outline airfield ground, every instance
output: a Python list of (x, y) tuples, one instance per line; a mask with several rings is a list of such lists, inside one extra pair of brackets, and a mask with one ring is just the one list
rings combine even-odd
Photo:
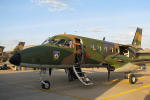
[(39, 71), (34, 71), (30, 70), (26, 71), (0, 71), (0, 100), (150, 100), (150, 66), (148, 67), (146, 71), (136, 73), (136, 74), (138, 78), (138, 82), (137, 83), (133, 85), (129, 84), (128, 80), (124, 79), (124, 75), (119, 73), (111, 73), (111, 80), (107, 82), (107, 74), (106, 69), (101, 68), (99, 69), (93, 68), (95, 69), (83, 69), (94, 83), (94, 85), (92, 86), (84, 86), (77, 80), (76, 80), (72, 82), (68, 82), (67, 76), (64, 71), (65, 70), (53, 70), (51, 78), (48, 78), (48, 75), (46, 75), (46, 79), (49, 79), (51, 83), (52, 88), (48, 90), (45, 90), (41, 89), (39, 81)]

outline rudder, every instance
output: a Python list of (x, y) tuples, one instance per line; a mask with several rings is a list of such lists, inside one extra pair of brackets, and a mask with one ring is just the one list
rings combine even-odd
[(141, 48), (141, 44), (142, 36), (142, 29), (138, 27), (137, 28), (134, 38), (132, 42), (132, 46), (136, 48)]

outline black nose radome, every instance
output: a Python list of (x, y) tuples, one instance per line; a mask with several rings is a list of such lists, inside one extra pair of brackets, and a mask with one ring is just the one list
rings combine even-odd
[(17, 53), (13, 55), (9, 60), (10, 63), (15, 65), (19, 66), (21, 62), (21, 55), (18, 53)]

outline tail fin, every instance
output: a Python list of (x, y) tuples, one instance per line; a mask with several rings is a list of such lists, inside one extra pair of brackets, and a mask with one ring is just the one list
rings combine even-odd
[(132, 46), (136, 48), (141, 48), (141, 44), (142, 36), (142, 29), (137, 27), (137, 28), (134, 38), (132, 42)]

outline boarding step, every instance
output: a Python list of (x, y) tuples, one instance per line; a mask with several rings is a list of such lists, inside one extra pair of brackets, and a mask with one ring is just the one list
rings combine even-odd
[(90, 80), (86, 75), (84, 72), (82, 72), (81, 68), (78, 66), (73, 66), (73, 70), (75, 74), (77, 77), (81, 82), (82, 83), (85, 85), (93, 85), (93, 84)]

